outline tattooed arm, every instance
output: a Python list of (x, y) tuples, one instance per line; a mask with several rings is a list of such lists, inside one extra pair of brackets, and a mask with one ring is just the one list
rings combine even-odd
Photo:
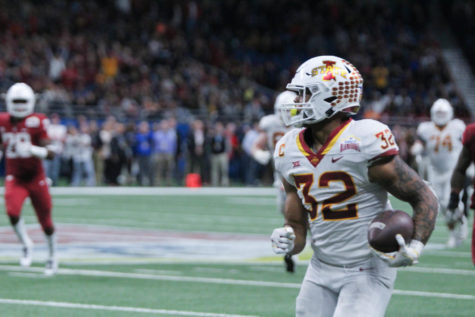
[(413, 216), (415, 227), (413, 239), (420, 241), (426, 244), (434, 228), (438, 209), (438, 201), (432, 190), (428, 187), (415, 171), (410, 168), (399, 156), (395, 156), (376, 163), (369, 168), (368, 173), (370, 181), (378, 183), (390, 193), (396, 197), (411, 204), (414, 212)]

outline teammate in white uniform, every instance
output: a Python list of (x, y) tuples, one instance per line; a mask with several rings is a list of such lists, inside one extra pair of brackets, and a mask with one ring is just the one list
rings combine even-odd
[[(272, 157), (276, 144), (285, 133), (291, 129), (284, 124), (280, 116), (280, 111), (281, 105), (290, 103), (295, 99), (296, 95), (294, 92), (288, 91), (284, 91), (279, 94), (276, 99), (274, 105), (274, 114), (267, 115), (261, 118), (259, 125), (260, 133), (253, 145), (251, 151), (253, 158), (262, 165), (267, 165)], [(274, 168), (274, 180), (273, 185), (277, 190), (277, 208), (283, 216), (284, 211), (285, 197), (285, 191), (280, 178)], [(294, 261), (290, 255), (285, 255), (284, 260), (287, 272), (294, 272)]]
[[(285, 207), (285, 226), (272, 231), (271, 239), (274, 252), (296, 254), (302, 251), (306, 242), (307, 227), (311, 235), (311, 243), (314, 253), (297, 298), (296, 316), (329, 317), (383, 317), (390, 299), (396, 275), (396, 267), (417, 264), (418, 258), (434, 227), (438, 206), (436, 197), (416, 172), (409, 168), (398, 155), (398, 147), (390, 130), (386, 125), (374, 120), (354, 121), (348, 117), (357, 112), (362, 94), (362, 79), (357, 69), (347, 61), (335, 56), (318, 56), (307, 61), (299, 67), (291, 83), (287, 85), (287, 89), (297, 92), (298, 96), (293, 103), (284, 105), (283, 119), (286, 124), (303, 125), (304, 128), (291, 130), (278, 143), (274, 153), (275, 167), (282, 176), (287, 196)], [(367, 240), (367, 231), (370, 221), (379, 213), (391, 208), (388, 198), (388, 192), (412, 205), (414, 213), (415, 232), (411, 241), (406, 241), (398, 234), (399, 251), (391, 254), (380, 253), (370, 249)]]
[(466, 127), (463, 121), (457, 119), (453, 119), (453, 109), (449, 102), (445, 99), (437, 99), (431, 107), (431, 121), (421, 123), (418, 127), (417, 132), (418, 140), (412, 147), (410, 152), (414, 155), (421, 155), (423, 152), (427, 159), (427, 178), (434, 189), (439, 200), (440, 205), (440, 209), (445, 217), (449, 232), (449, 237), (447, 246), (452, 248), (458, 246), (467, 238), (468, 232), (466, 215), (462, 215), (456, 222), (453, 216), (464, 212), (462, 202), (455, 212), (448, 212), (446, 208), (448, 204), (450, 196), (450, 181), (452, 173), (455, 167), (460, 153), (463, 147), (462, 142), (462, 135)]

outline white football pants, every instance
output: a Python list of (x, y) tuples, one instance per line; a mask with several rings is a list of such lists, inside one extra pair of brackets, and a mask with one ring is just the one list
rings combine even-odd
[(373, 256), (366, 261), (350, 267), (339, 267), (323, 263), (314, 257), (309, 265), (296, 302), (296, 317), (383, 317), (391, 297), (397, 272), (396, 268), (391, 268), (378, 257)]

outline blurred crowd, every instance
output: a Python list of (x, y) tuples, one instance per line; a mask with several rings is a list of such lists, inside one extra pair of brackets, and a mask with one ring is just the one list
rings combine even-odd
[(159, 1), (135, 0), (98, 1), (12, 1), (0, 0), (0, 44), (0, 88), (4, 91), (12, 82), (25, 81), (41, 94), (41, 108), (49, 112), (62, 112), (69, 106), (74, 113), (113, 115), (122, 120), (141, 120), (161, 117), (169, 111), (180, 119), (191, 113), (202, 118), (211, 116), (249, 121), (272, 109), (273, 92), (283, 89), (300, 63), (312, 55), (333, 54), (347, 58), (359, 69), (365, 80), (365, 96), (364, 109), (366, 116), (380, 118), (408, 116), (426, 117), (431, 104), (438, 96), (450, 100), (458, 117), (469, 117), (465, 104), (451, 80), (441, 55), (437, 35), (432, 32), (434, 6), (422, 1), (343, 1), (339, 0), (290, 2), (282, 0), (235, 0), (219, 1), (201, 0)]
[[(51, 179), (53, 185), (90, 186), (112, 185), (145, 186), (270, 186), (273, 182), (272, 162), (262, 166), (252, 156), (252, 147), (259, 135), (258, 122), (237, 124), (233, 122), (193, 120), (189, 123), (177, 122), (176, 118), (172, 117), (154, 121), (140, 121), (136, 123), (124, 124), (111, 115), (103, 121), (89, 120), (82, 115), (73, 121), (60, 118), (57, 113), (50, 115), (51, 123), (48, 128), (48, 134), (56, 148), (57, 154), (53, 160), (45, 160), (44, 165), (47, 176)], [(408, 150), (414, 142), (415, 128), (405, 128), (395, 125), (393, 131), (399, 146), (401, 157), (412, 164), (414, 159)], [(193, 184), (190, 175), (197, 177)]]
[[(440, 6), (422, 0), (386, 1), (352, 1), (334, 0), (293, 2), (281, 0), (188, 0), (166, 1), (132, 0), (99, 1), (85, 0), (14, 1), (0, 0), (0, 89), (3, 93), (14, 81), (28, 82), (39, 95), (36, 111), (46, 113), (59, 123), (58, 130), (64, 145), (61, 164), (52, 162), (53, 175), (66, 175), (72, 184), (125, 184), (158, 185), (164, 183), (182, 184), (186, 172), (197, 171), (205, 183), (256, 183), (267, 172), (249, 158), (246, 148), (255, 132), (255, 122), (265, 114), (272, 112), (274, 98), (290, 80), (297, 65), (309, 57), (324, 54), (338, 55), (347, 59), (359, 69), (365, 81), (361, 117), (375, 118), (391, 125), (400, 142), (402, 156), (410, 162), (406, 149), (413, 142), (414, 128), (418, 122), (428, 119), (430, 106), (436, 98), (446, 98), (452, 103), (456, 117), (469, 120), (470, 114), (450, 76), (441, 54), (439, 39), (431, 26), (438, 22), (434, 10), (457, 13), (467, 26), (471, 21), (464, 1), (445, 2)], [(213, 141), (216, 135), (224, 135), (224, 147)], [(219, 178), (227, 164), (229, 178)], [(258, 170), (256, 180), (246, 174)], [(226, 163), (217, 154), (225, 151)], [(79, 151), (77, 144), (84, 144), (84, 151)]]
[(241, 185), (253, 186), (272, 183), (271, 165), (261, 166), (251, 156), (251, 147), (258, 136), (257, 123), (240, 125), (230, 122), (193, 120), (190, 124), (177, 123), (176, 119), (172, 117), (153, 122), (141, 121), (136, 124), (125, 124), (118, 121), (112, 115), (101, 122), (80, 117), (73, 123), (62, 120), (58, 114), (52, 114), (48, 133), (58, 152), (54, 160), (44, 160), (46, 173), (55, 185), (89, 186), (102, 185), (178, 186), (187, 185), (186, 177), (190, 174), (197, 175), (199, 184), (192, 185), (205, 185), (218, 186)]

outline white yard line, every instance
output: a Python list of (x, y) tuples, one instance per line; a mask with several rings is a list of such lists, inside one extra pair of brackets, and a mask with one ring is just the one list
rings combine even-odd
[(475, 296), (473, 295), (458, 294), (446, 293), (426, 292), (422, 291), (417, 291), (399, 290), (395, 289), (394, 291), (393, 289), (393, 294), (397, 295), (414, 296), (426, 297), (437, 298), (457, 299), (470, 300), (475, 300)]
[[(175, 276), (150, 274), (117, 272), (108, 271), (73, 269), (59, 269), (58, 274), (63, 275), (95, 276), (102, 277), (130, 278), (135, 279), (160, 280), (169, 281), (207, 283), (216, 284), (251, 286), (289, 288), (296, 289), (300, 288), (300, 283), (289, 283), (273, 282), (249, 280), (243, 280), (205, 277)], [(402, 290), (394, 290), (394, 295), (413, 296), (454, 299), (471, 300), (475, 300), (475, 295), (445, 293)], [(0, 270), (7, 271), (34, 271), (32, 272), (44, 271), (40, 268), (29, 268), (27, 269), (16, 266), (11, 266), (6, 265), (0, 266)], [(435, 271), (435, 268), (433, 273), (441, 273)]]
[(424, 273), (443, 274), (460, 275), (471, 276), (475, 276), (475, 270), (452, 269), (448, 268), (437, 268), (423, 267), (413, 266), (400, 269), (399, 273), (400, 272), (407, 272)]
[(254, 315), (239, 315), (231, 314), (211, 313), (187, 311), (170, 310), (160, 309), (152, 309), (136, 307), (116, 306), (93, 305), (89, 304), (84, 304), (65, 302), (46, 301), (30, 300), (21, 300), (0, 298), (0, 304), (32, 305), (37, 306), (41, 306), (63, 308), (73, 308), (91, 310), (99, 310), (114, 311), (138, 313), (143, 313), (163, 315), (195, 316), (204, 317), (258, 317)]
[[(470, 252), (458, 251), (447, 251), (445, 250), (427, 249), (427, 252), (423, 252), (425, 253), (422, 255), (423, 258), (424, 254), (433, 256), (448, 257), (460, 257), (469, 259), (471, 258), (471, 254)], [(428, 247), (430, 245), (429, 243)]]

